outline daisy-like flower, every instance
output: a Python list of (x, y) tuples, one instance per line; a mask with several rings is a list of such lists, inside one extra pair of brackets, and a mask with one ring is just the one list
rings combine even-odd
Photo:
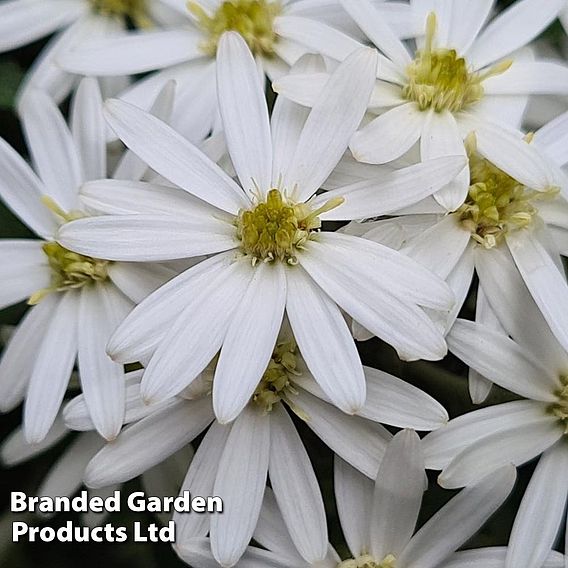
[[(463, 140), (470, 131), (469, 117), (489, 126), (508, 123), (517, 126), (530, 94), (568, 94), (568, 67), (555, 62), (527, 60), (527, 55), (517, 56), (514, 52), (532, 40), (555, 19), (564, 1), (556, 0), (545, 2), (520, 0), (485, 26), (495, 0), (483, 0), (466, 3), (454, 0), (441, 4), (433, 0), (411, 2), (418, 17), (425, 27), (425, 36), (417, 40), (417, 50), (412, 54), (396, 36), (369, 0), (342, 0), (343, 6), (381, 52), (385, 54), (380, 60), (375, 91), (370, 103), (370, 111), (378, 116), (360, 130), (352, 139), (350, 147), (357, 160), (375, 164), (387, 163), (401, 156), (419, 142), (422, 160), (449, 154), (464, 154)], [(341, 61), (361, 44), (338, 31), (321, 23), (289, 19), (286, 29), (291, 37), (322, 54)], [(317, 93), (326, 80), (326, 73), (308, 76), (284, 78), (274, 83), (275, 90), (300, 102), (309, 103), (310, 93)], [(448, 210), (455, 210), (463, 203), (469, 184), (467, 168), (458, 178), (436, 195), (436, 199)]]
[[(352, 558), (342, 561), (330, 544), (326, 556), (317, 562), (307, 560), (287, 535), (280, 514), (285, 515), (268, 494), (254, 539), (267, 549), (248, 547), (242, 561), (235, 566), (243, 568), (256, 565), (280, 568), (438, 568), (455, 550), (469, 539), (501, 505), (510, 493), (515, 481), (514, 466), (505, 467), (485, 478), (477, 484), (462, 491), (434, 515), (419, 531), (414, 534), (424, 490), (424, 465), (418, 435), (408, 430), (396, 435), (388, 445), (375, 482), (369, 480), (340, 459), (336, 459), (335, 474), (335, 492), (340, 521)], [(176, 544), (177, 553), (194, 568), (214, 568), (218, 566), (211, 557), (207, 539), (202, 538)]]
[[(331, 78), (327, 89), (309, 115), (285, 101), (275, 110), (270, 128), (266, 103), (252, 54), (241, 36), (230, 31), (219, 41), (218, 60), (220, 107), (230, 155), (240, 181), (241, 187), (199, 151), (163, 123), (129, 104), (113, 100), (107, 107), (108, 120), (121, 139), (163, 177), (183, 187), (174, 211), (165, 214), (161, 205), (167, 196), (155, 191), (156, 214), (111, 215), (79, 220), (62, 227), (57, 241), (78, 252), (112, 260), (149, 261), (191, 257), (206, 254), (211, 256), (169, 283), (134, 310), (109, 343), (109, 354), (121, 362), (149, 361), (141, 387), (147, 401), (156, 401), (177, 394), (193, 381), (220, 350), (213, 390), (213, 404), (217, 418), (224, 424), (236, 418), (254, 392), (272, 354), (285, 310), (305, 361), (324, 392), (340, 409), (353, 414), (365, 403), (364, 370), (339, 306), (408, 358), (440, 359), (446, 353), (443, 337), (422, 307), (448, 311), (454, 301), (447, 285), (416, 262), (387, 248), (363, 239), (320, 230), (322, 221), (330, 210), (342, 220), (376, 214), (377, 206), (366, 207), (381, 179), (348, 187), (338, 197), (313, 196), (346, 150), (348, 140), (361, 119), (374, 81), (376, 53), (366, 48), (350, 56)], [(459, 156), (422, 165), (386, 180), (382, 187), (397, 203), (436, 191), (464, 166)]]
[[(519, 132), (501, 130), (499, 135), (492, 136), (498, 130), (474, 123), (476, 135), (470, 135), (466, 141), (469, 157), (470, 183), (467, 198), (456, 211), (443, 216), (435, 213), (439, 208), (432, 198), (425, 201), (406, 215), (371, 223), (365, 237), (387, 244), (408, 254), (447, 280), (454, 292), (457, 302), (445, 325), (450, 328), (467, 296), (475, 271), (479, 275), (476, 321), (500, 329), (500, 320), (510, 319), (501, 302), (503, 280), (529, 291), (561, 344), (568, 349), (568, 290), (560, 256), (567, 252), (566, 244), (568, 220), (568, 206), (566, 202), (566, 178), (554, 160), (560, 160), (558, 136), (566, 136), (566, 119), (538, 134), (530, 144), (522, 140)], [(492, 384), (473, 371), (470, 375), (470, 390), (474, 402), (483, 402)], [(366, 224), (354, 224), (360, 235)], [(411, 214), (421, 210), (429, 213)], [(335, 190), (325, 195), (333, 197)], [(521, 304), (512, 310), (522, 310)]]
[[(240, 558), (255, 529), (268, 475), (291, 536), (302, 556), (311, 562), (324, 558), (327, 548), (327, 536), (323, 506), (316, 479), (304, 447), (286, 409), (301, 419), (335, 452), (367, 476), (375, 478), (390, 434), (379, 422), (394, 426), (433, 430), (445, 423), (447, 415), (443, 407), (428, 395), (401, 380), (380, 371), (364, 367), (368, 394), (366, 403), (355, 416), (347, 416), (335, 407), (317, 385), (305, 364), (289, 331), (285, 330), (281, 335), (263, 375), (246, 407), (231, 425), (225, 427), (213, 420), (210, 391), (215, 368), (213, 364), (179, 397), (166, 401), (150, 415), (128, 428), (92, 460), (86, 471), (86, 484), (97, 487), (124, 481), (142, 473), (197, 436), (213, 422), (203, 440), (189, 469), (182, 488), (196, 495), (220, 495), (224, 501), (225, 514), (212, 516), (210, 524), (205, 516), (176, 514), (178, 543), (211, 533), (215, 557), (224, 565), (232, 565)], [(149, 407), (142, 402), (139, 385), (132, 385), (128, 391), (129, 411), (134, 414), (139, 406), (146, 412)], [(67, 424), (74, 429), (84, 429), (84, 409), (69, 409), (66, 413)]]
[[(97, 430), (107, 439), (113, 439), (121, 429), (124, 412), (124, 367), (112, 361), (105, 353), (105, 346), (113, 331), (138, 301), (177, 273), (167, 266), (115, 263), (70, 251), (55, 241), (55, 233), (60, 225), (88, 214), (79, 201), (79, 188), (84, 181), (105, 176), (107, 158), (101, 96), (95, 79), (84, 79), (74, 100), (71, 131), (52, 100), (43, 92), (31, 91), (24, 104), (23, 124), (37, 174), (6, 142), (0, 140), (0, 194), (5, 203), (41, 238), (37, 239), (5, 239), (0, 242), (2, 281), (0, 304), (2, 308), (27, 299), (32, 306), (10, 340), (0, 363), (0, 410), (9, 411), (25, 398), (24, 429), (28, 443), (38, 443), (47, 434), (62, 402), (77, 357), (82, 386)], [(135, 160), (127, 159), (119, 169), (123, 172), (141, 169)]]
[[(310, 0), (201, 0), (179, 1), (165, 0), (175, 11), (176, 17), (166, 29), (133, 32), (127, 37), (97, 39), (61, 54), (58, 61), (62, 68), (74, 73), (107, 77), (128, 75), (155, 70), (160, 70), (139, 82), (120, 95), (122, 99), (146, 110), (159, 89), (169, 80), (174, 79), (179, 87), (174, 112), (176, 129), (193, 141), (193, 135), (198, 140), (210, 132), (218, 117), (215, 56), (219, 40), (223, 33), (231, 30), (241, 34), (254, 55), (261, 75), (265, 73), (274, 78), (288, 72), (289, 67), (306, 51), (304, 47), (287, 39), (286, 34), (279, 31), (280, 23), (288, 17), (322, 20), (339, 26), (347, 32), (361, 36), (361, 32), (342, 8), (338, 0), (327, 1), (320, 5)], [(379, 2), (378, 9), (402, 37), (409, 37), (416, 32), (410, 6), (400, 3)], [(199, 108), (200, 112), (187, 115), (187, 107)]]
[(520, 505), (511, 535), (505, 564), (506, 568), (522, 565), (528, 568), (541, 566), (555, 542), (565, 514), (565, 506), (568, 499), (568, 484), (565, 473), (568, 466), (568, 446), (566, 438), (568, 414), (568, 390), (567, 386), (568, 354), (554, 338), (544, 320), (526, 293), (519, 293), (517, 287), (511, 287), (504, 280), (502, 301), (509, 314), (506, 331), (516, 339), (475, 322), (458, 319), (448, 336), (448, 344), (452, 352), (483, 376), (525, 399), (491, 406), (453, 419), (436, 433), (428, 435), (423, 441), (427, 468), (443, 470), (438, 480), (443, 487), (454, 488), (474, 483), (483, 476), (507, 463), (520, 465), (542, 455)]
[[(48, 92), (58, 102), (62, 101), (78, 83), (77, 75), (65, 71), (56, 62), (58, 57), (76, 48), (86, 41), (92, 41), (96, 38), (107, 39), (119, 37), (127, 33), (127, 26), (132, 24), (139, 28), (147, 28), (159, 25), (168, 25), (175, 20), (176, 13), (168, 0), (6, 0), (0, 3), (0, 51), (12, 50), (51, 34), (57, 32), (33, 65), (20, 90), (19, 97), (22, 101), (28, 91), (35, 88)], [(125, 88), (126, 84), (121, 76), (120, 80), (105, 81), (106, 85), (113, 94)]]

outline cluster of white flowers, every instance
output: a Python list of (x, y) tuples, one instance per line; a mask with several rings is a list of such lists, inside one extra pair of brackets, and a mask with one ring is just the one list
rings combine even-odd
[[(516, 0), (500, 13), (491, 0), (5, 0), (0, 3), (0, 50), (8, 51), (53, 33), (19, 90), (16, 105), (28, 146), (31, 164), (0, 138), (0, 198), (37, 235), (37, 239), (0, 239), (0, 309), (26, 300), (30, 307), (10, 338), (0, 361), (0, 410), (7, 413), (23, 403), (23, 425), (4, 442), (1, 459), (8, 465), (20, 464), (55, 444), (72, 430), (81, 432), (51, 470), (37, 494), (72, 495), (84, 482), (95, 495), (109, 495), (119, 484), (141, 475), (149, 493), (171, 495), (180, 490), (224, 499), (223, 515), (174, 514), (177, 555), (194, 568), (565, 568), (568, 560), (555, 550), (568, 500), (568, 286), (562, 258), (568, 251), (568, 112), (549, 119), (552, 99), (568, 106), (568, 67), (560, 57), (542, 59), (536, 40), (554, 21), (568, 22), (568, 0)], [(404, 380), (363, 364), (356, 343), (374, 337), (393, 347), (402, 361), (440, 361), (450, 352), (469, 367), (469, 392), (473, 403), (492, 403), (452, 419), (438, 400)], [(457, 552), (505, 501), (515, 485), (516, 467), (540, 457), (518, 509), (508, 546)], [(340, 556), (330, 542), (321, 485), (301, 436), (304, 424), (334, 453), (335, 501), (349, 553)], [(461, 490), (418, 530), (426, 469), (439, 470), (441, 487)], [(505, 403), (489, 397), (494, 383), (510, 393)], [(467, 298), (474, 304), (474, 322), (463, 318)], [(59, 105), (70, 97), (70, 111), (63, 115)]]

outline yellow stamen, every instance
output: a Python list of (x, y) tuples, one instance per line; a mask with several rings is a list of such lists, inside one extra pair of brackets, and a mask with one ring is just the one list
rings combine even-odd
[(129, 20), (138, 28), (147, 28), (152, 26), (152, 21), (148, 14), (148, 9), (147, 0), (89, 0), (92, 7), (95, 12), (104, 16), (123, 18)]
[(221, 4), (214, 14), (208, 14), (198, 1), (190, 0), (187, 4), (189, 10), (196, 19), (198, 24), (209, 37), (202, 45), (202, 50), (209, 55), (215, 55), (218, 42), (222, 34), (227, 31), (237, 31), (247, 43), (253, 54), (258, 55), (270, 56), (274, 54), (274, 47), (277, 37), (273, 28), (274, 20), (280, 13), (282, 8), (279, 1), (263, 0), (227, 0)]
[(391, 553), (381, 561), (378, 561), (369, 555), (363, 555), (355, 559), (351, 559), (340, 562), (337, 566), (337, 568), (395, 568), (396, 559)]
[(568, 435), (568, 375), (560, 376), (562, 386), (556, 393), (558, 400), (549, 407), (549, 411), (561, 421), (564, 427), (564, 433)]

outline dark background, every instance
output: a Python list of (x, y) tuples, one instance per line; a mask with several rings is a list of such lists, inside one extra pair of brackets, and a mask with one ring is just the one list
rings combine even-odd
[[(10, 517), (8, 512), (10, 491), (24, 491), (32, 496), (50, 467), (69, 443), (68, 438), (57, 446), (34, 460), (10, 469), (0, 467), (0, 532), (0, 568), (24, 568), (40, 564), (42, 568), (95, 567), (121, 568), (134, 565), (140, 568), (164, 568), (184, 565), (177, 558), (168, 544), (147, 544), (127, 542), (122, 544), (62, 543), (11, 543), (11, 520), (26, 520), (35, 526), (60, 526), (70, 519), (79, 524), (79, 518), (72, 514), (61, 514), (49, 522), (35, 517), (25, 519), (22, 514)], [(467, 388), (467, 368), (451, 355), (439, 364), (421, 362), (409, 364), (400, 362), (392, 349), (377, 339), (358, 344), (364, 364), (390, 372), (420, 387), (441, 402), (453, 417), (472, 409)], [(22, 154), (27, 155), (19, 122), (13, 110), (14, 95), (23, 76), (45, 44), (43, 40), (17, 50), (0, 55), (0, 135)], [(332, 455), (322, 442), (302, 423), (296, 420), (318, 475), (328, 510), (330, 539), (340, 552), (344, 549), (333, 497), (332, 476)], [(508, 537), (517, 508), (534, 466), (530, 464), (520, 469), (518, 485), (506, 504), (481, 531), (467, 544), (467, 548), (507, 544)], [(430, 489), (426, 492), (420, 523), (424, 522), (454, 494), (436, 486), (436, 472), (430, 474)], [(24, 238), (34, 235), (0, 203), (0, 238)], [(21, 407), (8, 414), (0, 417), (0, 441), (4, 439), (21, 421)], [(115, 525), (131, 526), (134, 520), (150, 523), (156, 521), (149, 514), (119, 513), (108, 519)], [(0, 311), (0, 325), (16, 325), (26, 310), (26, 305), (19, 305)], [(492, 404), (512, 399), (510, 394), (495, 387), (487, 404)], [(555, 43), (563, 34), (559, 25), (555, 23), (545, 34)], [(462, 317), (471, 317), (475, 304), (475, 298), (472, 294), (462, 312)], [(123, 494), (139, 489), (138, 481), (134, 481), (123, 487)], [(502, 8), (512, 2), (498, 2)]]

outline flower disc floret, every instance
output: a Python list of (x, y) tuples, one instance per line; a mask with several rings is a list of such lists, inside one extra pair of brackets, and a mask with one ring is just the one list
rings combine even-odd
[(34, 293), (30, 298), (28, 304), (36, 304), (48, 294), (54, 292), (62, 292), (73, 289), (77, 289), (95, 282), (102, 282), (108, 279), (108, 269), (109, 261), (92, 258), (70, 251), (56, 242), (46, 242), (42, 248), (47, 257), (51, 272), (51, 282), (50, 286)]
[(261, 261), (268, 262), (279, 260), (291, 265), (297, 264), (297, 253), (321, 226), (321, 222), (318, 215), (335, 207), (342, 203), (342, 199), (331, 200), (321, 208), (312, 212), (306, 203), (295, 204), (288, 201), (278, 189), (271, 189), (268, 193), (266, 200), (258, 203), (252, 210), (241, 210), (236, 222), (237, 228), (237, 236), (241, 241), (241, 247), (244, 253), (252, 257), (253, 262)]
[(457, 211), (462, 225), (472, 233), (472, 238), (485, 248), (489, 249), (497, 246), (508, 232), (520, 229), (529, 226), (539, 211), (532, 202), (557, 196), (558, 189), (553, 187), (546, 191), (538, 191), (530, 189), (501, 170), (476, 152), (474, 137), (470, 137), (466, 142), (469, 160), (471, 183), (466, 201)]
[(274, 405), (283, 400), (289, 401), (291, 395), (298, 395), (298, 391), (293, 387), (292, 382), (293, 378), (300, 376), (301, 373), (297, 370), (297, 346), (294, 340), (281, 342), (277, 344), (267, 368), (259, 384), (253, 395), (252, 401), (266, 413), (270, 413)]
[(393, 555), (389, 555), (379, 562), (369, 555), (364, 555), (354, 559), (346, 560), (338, 564), (337, 568), (395, 568), (395, 558)]
[(96, 13), (106, 16), (123, 18), (129, 20), (139, 28), (151, 26), (151, 22), (148, 13), (148, 0), (90, 0), (91, 5)]
[(568, 434), (568, 375), (560, 376), (562, 386), (556, 393), (558, 400), (550, 406), (550, 412), (558, 418), (563, 423), (565, 434)]
[(253, 54), (269, 56), (274, 54), (274, 45), (276, 41), (276, 35), (274, 31), (274, 19), (281, 13), (281, 5), (279, 1), (259, 0), (229, 0), (223, 2), (213, 15), (209, 15), (197, 2), (193, 1), (188, 2), (188, 8), (195, 17), (203, 31), (208, 35), (208, 39), (202, 44), (203, 51), (210, 55), (215, 55), (218, 42), (223, 33), (230, 31), (236, 31), (243, 37)]
[(437, 112), (447, 110), (454, 113), (465, 109), (482, 99), (484, 94), (482, 82), (489, 77), (505, 72), (513, 62), (507, 61), (501, 63), (482, 73), (471, 71), (465, 59), (459, 56), (455, 49), (435, 48), (434, 43), (436, 28), (436, 17), (433, 12), (428, 18), (425, 44), (423, 49), (417, 50), (415, 60), (407, 67), (407, 76), (408, 82), (403, 88), (403, 97), (410, 101), (416, 102), (422, 111), (432, 109)]

